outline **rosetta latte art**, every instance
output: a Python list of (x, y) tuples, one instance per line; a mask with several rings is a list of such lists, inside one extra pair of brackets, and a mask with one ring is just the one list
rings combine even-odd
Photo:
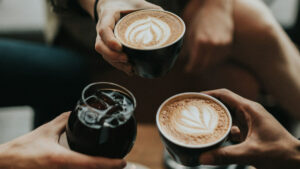
[(211, 107), (203, 105), (198, 107), (190, 105), (179, 111), (175, 120), (176, 127), (180, 130), (185, 133), (194, 134), (206, 134), (213, 133), (218, 123), (218, 113), (214, 111)]
[(171, 34), (170, 28), (168, 24), (161, 20), (157, 18), (151, 17), (146, 17), (148, 18), (144, 19), (137, 20), (127, 27), (125, 34), (126, 41), (133, 44), (138, 44), (146, 48), (148, 48), (159, 47), (165, 44), (169, 38)]

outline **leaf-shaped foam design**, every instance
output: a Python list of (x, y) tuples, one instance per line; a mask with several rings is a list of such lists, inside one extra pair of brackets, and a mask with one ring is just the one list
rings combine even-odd
[(125, 37), (127, 41), (135, 44), (139, 44), (146, 48), (149, 48), (158, 47), (162, 45), (169, 39), (170, 35), (171, 34), (169, 25), (163, 21), (157, 18), (151, 17), (147, 17), (149, 18), (137, 20), (134, 22), (129, 26), (128, 27), (125, 32)]
[(213, 132), (217, 125), (218, 121), (218, 114), (214, 109), (209, 106), (204, 105), (198, 106), (194, 106), (190, 105), (192, 106), (187, 106), (183, 109), (182, 110), (177, 112), (177, 114), (175, 118), (175, 126), (180, 130), (186, 133), (192, 133), (190, 134), (196, 133), (200, 133), (198, 134), (205, 133), (209, 133)]

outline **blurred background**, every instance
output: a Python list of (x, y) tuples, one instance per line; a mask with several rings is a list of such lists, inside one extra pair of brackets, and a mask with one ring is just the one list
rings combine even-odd
[[(46, 2), (42, 0), (0, 0), (0, 38), (6, 38), (30, 41), (46, 44), (48, 40), (45, 31), (48, 27), (47, 19)], [(2, 143), (12, 139), (31, 130), (33, 126), (33, 109), (30, 107), (25, 105), (20, 107), (12, 107), (0, 108), (0, 143)], [(285, 29), (295, 43), (300, 45), (300, 14), (299, 10), (300, 4), (299, 0), (264, 0), (268, 5), (279, 22)], [(300, 125), (296, 124), (295, 125), (292, 130), (294, 134), (299, 137), (300, 135)], [(0, 52), (0, 58), (1, 56), (1, 50)]]

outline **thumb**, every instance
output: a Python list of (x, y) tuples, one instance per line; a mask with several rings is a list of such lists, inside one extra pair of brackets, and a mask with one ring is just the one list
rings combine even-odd
[(37, 129), (37, 131), (42, 132), (46, 137), (50, 137), (55, 139), (56, 141), (58, 138), (65, 129), (68, 119), (70, 112), (65, 112), (60, 115), (53, 120), (43, 125)]
[(245, 143), (246, 142), (236, 145), (228, 146), (220, 148), (210, 151), (206, 152), (202, 154), (201, 155), (199, 161), (200, 159), (200, 164), (213, 165), (218, 165), (237, 164), (248, 164), (249, 160), (250, 160), (249, 156), (249, 152), (251, 152), (252, 151), (248, 151), (248, 147)]

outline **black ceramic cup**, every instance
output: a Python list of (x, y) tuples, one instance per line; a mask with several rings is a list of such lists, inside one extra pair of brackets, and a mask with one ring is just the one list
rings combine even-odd
[[(149, 11), (158, 11), (167, 13), (172, 15), (176, 17), (181, 22), (183, 26), (183, 30), (180, 36), (175, 41), (171, 43), (161, 47), (141, 49), (142, 48), (135, 48), (126, 44), (121, 42), (123, 47), (123, 52), (128, 56), (129, 62), (133, 66), (134, 72), (136, 75), (146, 78), (155, 78), (163, 76), (170, 71), (173, 66), (182, 47), (183, 43), (183, 38), (185, 31), (185, 25), (182, 19), (178, 16), (170, 12), (166, 11), (157, 10), (151, 9), (146, 9)], [(143, 11), (145, 10), (140, 10), (131, 13), (125, 16), (119, 20), (115, 27), (117, 28), (119, 23), (121, 23), (123, 19), (130, 15), (134, 14), (136, 12)], [(115, 35), (118, 40), (119, 38), (116, 33), (116, 29), (115, 30)]]
[[(196, 167), (200, 165), (199, 160), (200, 155), (204, 152), (217, 148), (223, 145), (227, 139), (232, 125), (232, 119), (230, 114), (227, 108), (220, 101), (213, 97), (202, 93), (190, 92), (186, 93), (182, 93), (171, 97), (164, 102), (162, 103), (157, 112), (156, 118), (156, 122), (159, 132), (160, 136), (165, 148), (171, 156), (177, 163), (182, 165), (188, 168), (189, 167)], [(163, 131), (161, 126), (159, 122), (159, 115), (161, 111), (161, 110), (164, 106), (166, 104), (170, 101), (179, 97), (190, 96), (192, 95), (199, 96), (203, 97), (201, 98), (206, 98), (214, 101), (224, 108), (228, 114), (229, 120), (229, 125), (225, 135), (217, 141), (206, 144), (198, 145), (188, 145), (174, 140)]]

